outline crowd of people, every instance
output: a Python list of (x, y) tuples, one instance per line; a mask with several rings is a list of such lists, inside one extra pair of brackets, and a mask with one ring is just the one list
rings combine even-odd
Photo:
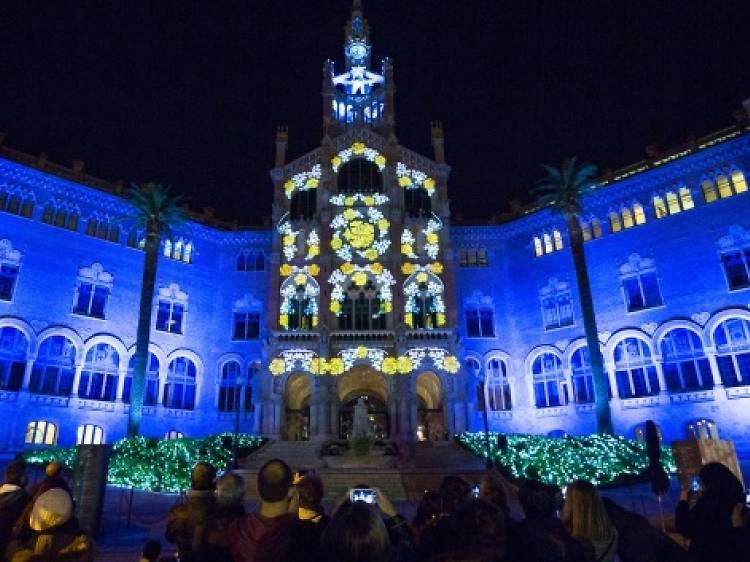
[[(218, 477), (214, 466), (202, 463), (194, 467), (187, 496), (169, 511), (165, 536), (177, 553), (163, 557), (160, 541), (149, 541), (143, 548), (141, 562), (175, 561), (186, 562), (464, 562), (737, 562), (750, 560), (750, 529), (743, 485), (726, 466), (712, 462), (701, 469), (698, 494), (685, 490), (676, 508), (674, 525), (688, 549), (642, 517), (601, 496), (595, 486), (585, 481), (573, 481), (564, 490), (535, 480), (524, 480), (512, 494), (517, 497), (517, 509), (511, 509), (508, 499), (509, 483), (494, 472), (488, 472), (476, 488), (457, 476), (445, 476), (439, 490), (426, 490), (411, 522), (400, 515), (384, 492), (362, 483), (336, 501), (328, 514), (323, 506), (324, 489), (322, 480), (313, 472), (296, 475), (284, 461), (278, 459), (267, 462), (258, 472), (256, 485), (261, 504), (255, 512), (245, 512), (245, 480), (233, 471)], [(12, 562), (50, 561), (87, 562), (94, 560), (94, 541), (78, 526), (69, 487), (57, 462), (47, 466), (43, 481), (28, 488), (25, 463), (16, 460), (8, 465), (0, 492), (0, 559)]]

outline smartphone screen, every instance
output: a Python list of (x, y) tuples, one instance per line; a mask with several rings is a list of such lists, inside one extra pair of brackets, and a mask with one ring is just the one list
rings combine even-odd
[(376, 493), (374, 489), (359, 488), (351, 489), (350, 496), (350, 500), (353, 502), (364, 502), (370, 504), (374, 504), (376, 501)]
[(700, 491), (701, 489), (701, 485), (700, 480), (698, 476), (694, 476), (691, 482), (691, 491), (696, 493)]
[(472, 495), (474, 498), (478, 498), (479, 496), (480, 491), (480, 487), (479, 483), (476, 482), (472, 484)]
[(750, 489), (749, 489), (747, 490), (746, 491), (746, 496), (745, 498), (746, 506), (750, 507)]

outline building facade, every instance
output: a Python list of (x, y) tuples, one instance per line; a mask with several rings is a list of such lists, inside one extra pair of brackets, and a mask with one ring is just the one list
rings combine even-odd
[[(287, 162), (287, 131), (278, 130), (272, 180), (274, 196), (271, 228), (245, 229), (215, 221), (209, 208), (180, 227), (174, 239), (162, 241), (152, 319), (152, 339), (142, 431), (146, 436), (196, 436), (237, 429), (279, 439), (318, 439), (347, 436), (355, 401), (365, 398), (376, 434), (401, 440), (432, 439), (484, 427), (483, 404), (492, 430), (560, 435), (594, 431), (593, 390), (574, 271), (563, 220), (548, 209), (533, 209), (478, 226), (451, 225), (442, 126), (433, 122), (431, 159), (400, 145), (395, 135), (393, 66), (387, 58), (377, 70), (372, 67), (368, 25), (356, 0), (344, 44), (345, 65), (339, 74), (327, 60), (323, 79), (323, 137), (318, 148)], [(731, 437), (742, 453), (750, 453), (750, 206), (746, 176), (750, 166), (750, 130), (746, 119), (738, 125), (605, 177), (584, 203), (585, 248), (617, 433), (638, 437), (647, 418), (655, 420), (666, 441), (692, 435)], [(132, 211), (122, 188), (87, 176), (78, 162), (69, 170), (0, 146), (0, 453), (34, 446), (113, 441), (125, 436), (143, 259), (142, 233), (129, 226)]]

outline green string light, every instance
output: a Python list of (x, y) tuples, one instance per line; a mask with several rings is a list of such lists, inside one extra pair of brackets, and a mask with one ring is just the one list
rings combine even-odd
[[(114, 444), (109, 466), (108, 479), (109, 484), (157, 492), (178, 492), (186, 490), (190, 487), (190, 473), (194, 465), (199, 462), (208, 462), (221, 471), (227, 469), (231, 465), (234, 434), (226, 433), (203, 438), (153, 439), (140, 436), (121, 440)], [(55, 447), (24, 452), (23, 457), (27, 463), (34, 465), (44, 465), (53, 461), (61, 461), (68, 469), (74, 469), (77, 453), (75, 447)], [(254, 435), (239, 434), (237, 449), (243, 456), (259, 448), (266, 439)]]
[[(569, 482), (578, 479), (587, 480), (596, 485), (611, 483), (629, 477), (641, 477), (648, 466), (648, 460), (645, 443), (603, 434), (594, 434), (582, 437), (555, 438), (529, 435), (507, 435), (508, 447), (502, 451), (497, 446), (498, 434), (490, 432), (489, 437), (493, 462), (506, 468), (516, 478), (537, 478), (548, 483), (563, 486)], [(458, 438), (460, 442), (476, 455), (487, 458), (484, 432), (462, 434)], [(672, 451), (668, 448), (662, 448), (662, 464), (669, 474), (677, 471)]]

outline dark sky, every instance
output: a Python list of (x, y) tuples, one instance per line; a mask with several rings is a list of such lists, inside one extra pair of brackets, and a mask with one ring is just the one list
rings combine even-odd
[[(574, 153), (603, 167), (626, 165), (642, 158), (647, 143), (667, 147), (681, 143), (688, 134), (705, 134), (733, 123), (731, 114), (750, 93), (750, 3), (746, 0), (675, 1), (451, 0), (364, 0), (365, 15), (371, 26), (375, 61), (390, 55), (395, 63), (397, 132), (401, 143), (430, 156), (429, 120), (444, 120), (447, 157), (453, 168), (450, 185), (453, 210), (469, 218), (481, 218), (505, 209), (511, 197), (522, 198), (540, 174), (540, 162), (555, 162)], [(51, 161), (68, 164), (73, 157), (85, 160), (87, 172), (107, 179), (158, 180), (190, 195), (192, 208), (214, 205), (220, 218), (251, 223), (270, 213), (271, 187), (268, 171), (273, 162), (275, 125), (289, 124), (291, 159), (317, 146), (321, 136), (321, 69), (324, 58), (333, 58), (341, 69), (343, 27), (350, 14), (350, 0), (264, 0), (224, 1), (160, 0), (37, 2), (32, 0), (0, 1), (0, 131), (7, 132), (7, 145), (31, 153), (47, 152)]]

